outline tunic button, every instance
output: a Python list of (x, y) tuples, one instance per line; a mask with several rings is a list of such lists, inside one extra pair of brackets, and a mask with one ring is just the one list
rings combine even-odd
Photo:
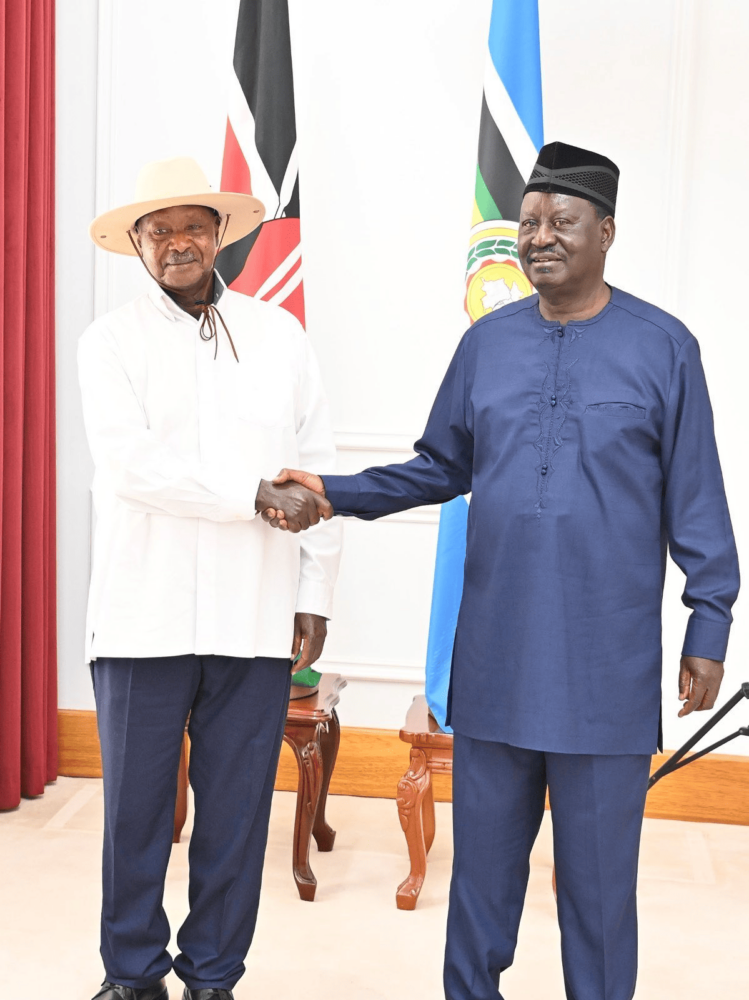
[(542, 475), (546, 475), (547, 474), (548, 466), (547, 465), (543, 465), (541, 468), (541, 473)]
[(555, 395), (553, 395), (550, 400), (551, 405), (554, 406), (557, 404), (557, 400)]
[(557, 332), (557, 334), (559, 337), (563, 337), (565, 333), (564, 329), (563, 328), (559, 328)]

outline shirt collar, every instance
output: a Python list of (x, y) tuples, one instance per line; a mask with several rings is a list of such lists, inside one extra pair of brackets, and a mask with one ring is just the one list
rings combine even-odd
[[(159, 311), (172, 322), (189, 315), (179, 307), (176, 303), (152, 277), (150, 281), (148, 294), (151, 300)], [(217, 304), (223, 295), (227, 287), (218, 271), (214, 269), (214, 288), (213, 305)]]
[[(579, 329), (581, 333), (583, 328), (591, 326), (598, 322), (605, 317), (616, 303), (619, 293), (617, 289), (613, 286), (609, 286), (611, 293), (610, 298), (606, 305), (594, 316), (585, 320), (578, 320), (570, 321), (568, 325), (571, 329)], [(559, 329), (560, 323), (546, 319), (541, 315), (538, 295), (536, 293), (533, 313), (536, 320), (545, 330), (549, 331)]]

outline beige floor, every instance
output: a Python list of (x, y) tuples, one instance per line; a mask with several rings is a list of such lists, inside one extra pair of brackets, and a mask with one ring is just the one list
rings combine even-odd
[[(440, 971), (451, 849), (449, 805), (437, 805), (437, 834), (428, 877), (416, 912), (397, 911), (393, 891), (408, 869), (404, 842), (392, 801), (332, 797), (328, 816), (339, 836), (332, 854), (311, 856), (319, 885), (316, 903), (300, 902), (290, 873), (290, 852), (294, 795), (276, 792), (260, 917), (247, 973), (234, 992), (238, 1000), (304, 995), (329, 1000), (386, 1000), (407, 995), (410, 1000), (438, 1000), (442, 996)], [(98, 877), (102, 815), (101, 781), (61, 778), (40, 800), (25, 801), (17, 812), (0, 814), (0, 999), (25, 996), (65, 1000), (89, 1000), (102, 976), (98, 951)], [(749, 996), (749, 828), (646, 820), (640, 881), (641, 971), (636, 1000), (737, 1000)], [(550, 886), (551, 863), (550, 828), (547, 816), (534, 852), (531, 879), (515, 966), (502, 977), (502, 990), (507, 1000), (563, 1000), (557, 926)], [(173, 850), (166, 891), (166, 907), (175, 926), (186, 910), (188, 824), (182, 843)], [(175, 978), (170, 983), (172, 1000), (182, 995)]]

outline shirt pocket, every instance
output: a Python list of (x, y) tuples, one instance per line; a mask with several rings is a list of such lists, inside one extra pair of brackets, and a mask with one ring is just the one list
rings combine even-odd
[(600, 402), (588, 404), (585, 409), (585, 413), (595, 417), (599, 416), (606, 417), (637, 419), (645, 420), (647, 414), (646, 409), (640, 405), (628, 402), (620, 401), (611, 401), (609, 402)]
[(586, 404), (581, 423), (581, 438), (585, 454), (592, 456), (598, 456), (605, 467), (612, 469), (636, 468), (643, 465), (660, 465), (660, 444), (657, 430), (646, 407), (621, 398), (612, 400)]

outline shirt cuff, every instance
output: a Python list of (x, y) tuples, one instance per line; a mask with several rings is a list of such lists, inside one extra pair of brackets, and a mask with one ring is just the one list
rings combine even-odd
[(721, 662), (725, 660), (731, 623), (707, 621), (692, 615), (688, 622), (682, 655), (712, 659)]
[(246, 520), (253, 520), (257, 513), (255, 503), (261, 479), (259, 475), (235, 469), (228, 476), (224, 469), (209, 468), (206, 486), (216, 495), (227, 515), (227, 519)]
[(332, 505), (336, 514), (353, 514), (358, 505), (360, 492), (354, 475), (327, 475), (322, 477), (326, 497)]
[(302, 579), (299, 585), (295, 612), (319, 615), (327, 619), (332, 617), (333, 588), (314, 581), (306, 581)]

